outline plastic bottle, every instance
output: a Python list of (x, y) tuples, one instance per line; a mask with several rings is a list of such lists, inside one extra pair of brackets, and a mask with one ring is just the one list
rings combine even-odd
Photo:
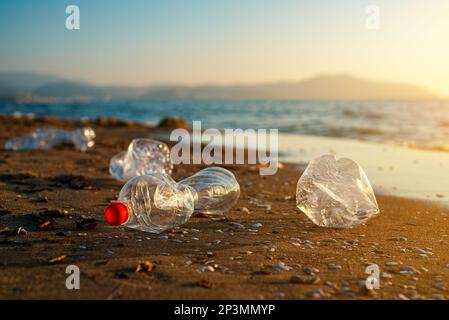
[(120, 152), (111, 158), (109, 170), (110, 174), (116, 179), (122, 181), (126, 181), (136, 176), (154, 173), (165, 173), (169, 175), (172, 173), (173, 167), (170, 157), (170, 152), (168, 147), (165, 143), (149, 138), (145, 138), (141, 139), (134, 139), (130, 144), (127, 151)]
[(94, 146), (95, 133), (93, 129), (87, 127), (85, 128), (80, 128), (72, 131), (68, 131), (56, 128), (50, 128), (38, 128), (28, 135), (11, 139), (5, 142), (5, 149), (8, 150), (19, 151), (42, 150), (49, 150), (61, 143), (65, 142), (72, 143), (76, 149), (83, 151), (83, 152)]
[(233, 174), (226, 169), (215, 167), (210, 167), (199, 172), (192, 176), (177, 183), (167, 174), (161, 173), (156, 173), (134, 177), (125, 184), (120, 193), (117, 201), (112, 202), (105, 210), (105, 220), (112, 225), (120, 225), (148, 232), (159, 233), (165, 230), (179, 226), (187, 222), (195, 210), (202, 213), (218, 214), (223, 213), (230, 209), (237, 202), (240, 192), (240, 187)]
[(240, 187), (234, 175), (229, 171), (220, 167), (209, 167), (179, 182), (181, 184), (186, 185), (194, 189), (196, 193), (197, 200), (195, 204), (195, 211), (204, 214), (221, 214), (229, 210), (238, 200), (240, 193)]

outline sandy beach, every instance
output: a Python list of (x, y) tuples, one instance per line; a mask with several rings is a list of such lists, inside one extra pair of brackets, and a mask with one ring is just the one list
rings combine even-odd
[[(181, 227), (161, 234), (151, 234), (121, 227), (109, 226), (103, 219), (103, 208), (116, 198), (123, 184), (113, 179), (108, 173), (109, 159), (116, 153), (125, 149), (133, 138), (151, 136), (155, 128), (109, 119), (86, 122), (46, 118), (29, 119), (1, 116), (0, 145), (7, 139), (24, 134), (37, 127), (54, 126), (69, 129), (89, 124), (97, 134), (95, 147), (84, 154), (66, 145), (50, 151), (16, 152), (0, 150), (0, 299), (445, 299), (449, 298), (449, 237), (448, 224), (449, 210), (429, 202), (376, 194), (382, 214), (362, 226), (351, 229), (329, 229), (315, 226), (295, 206), (295, 188), (304, 165), (286, 164), (273, 176), (260, 176), (258, 167), (253, 165), (225, 166), (236, 175), (241, 187), (241, 196), (235, 207), (220, 219), (197, 216)], [(381, 269), (380, 289), (371, 291), (365, 290), (365, 268), (370, 264), (377, 264)], [(67, 265), (75, 264), (81, 269), (81, 290), (67, 290), (65, 286)], [(204, 166), (175, 165), (174, 180), (185, 178)], [(136, 272), (136, 267), (146, 260), (153, 267)], [(242, 224), (243, 228), (232, 227), (232, 223)], [(257, 223), (263, 224), (256, 230), (251, 226)]]

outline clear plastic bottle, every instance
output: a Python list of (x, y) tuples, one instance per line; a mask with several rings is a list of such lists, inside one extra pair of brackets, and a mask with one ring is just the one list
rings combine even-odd
[(195, 212), (206, 214), (221, 214), (229, 210), (238, 200), (240, 193), (240, 187), (233, 173), (221, 167), (209, 167), (179, 182), (181, 184), (186, 185), (192, 188), (196, 191), (196, 195)]
[(119, 194), (118, 201), (113, 202), (105, 209), (105, 217), (108, 223), (115, 225), (124, 225), (131, 228), (154, 233), (159, 233), (165, 230), (184, 224), (190, 217), (194, 210), (194, 193), (190, 188), (175, 182), (168, 174), (157, 173), (147, 175), (137, 176), (128, 181), (124, 186)]
[(95, 133), (92, 128), (80, 128), (72, 131), (68, 131), (56, 128), (50, 128), (38, 128), (28, 135), (11, 139), (5, 142), (5, 149), (8, 150), (19, 151), (42, 150), (49, 150), (62, 142), (72, 143), (76, 149), (83, 151), (83, 152), (94, 146)]
[(169, 175), (172, 173), (173, 167), (170, 157), (170, 151), (168, 147), (165, 143), (149, 138), (144, 138), (140, 139), (134, 139), (130, 144), (127, 151), (120, 152), (111, 158), (109, 170), (110, 174), (116, 179), (122, 181), (126, 181), (136, 176), (154, 173), (165, 173)]
[(232, 173), (223, 168), (211, 167), (197, 173), (191, 177), (176, 183), (168, 174), (156, 173), (134, 177), (125, 184), (120, 193), (117, 201), (112, 202), (105, 210), (105, 220), (112, 225), (120, 225), (148, 232), (159, 233), (165, 230), (182, 225), (188, 221), (194, 211), (215, 214), (223, 213), (231, 208), (238, 199), (240, 192), (239, 185)]
[(346, 158), (338, 158), (333, 155), (324, 155), (310, 161), (297, 183), (296, 200), (297, 207), (306, 214), (308, 218), (318, 226), (336, 228), (350, 228), (364, 223), (373, 217), (378, 215), (380, 211), (377, 202), (373, 189), (363, 169), (353, 160)]

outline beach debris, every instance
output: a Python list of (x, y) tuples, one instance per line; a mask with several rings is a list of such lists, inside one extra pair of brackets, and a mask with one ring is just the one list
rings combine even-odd
[(261, 204), (257, 205), (257, 207), (268, 210), (268, 211), (271, 210), (271, 205), (269, 204)]
[(240, 194), (240, 186), (233, 173), (225, 168), (212, 166), (199, 171), (191, 176), (179, 182), (179, 184), (184, 186), (188, 189), (190, 189), (195, 196), (195, 213), (209, 215), (219, 215), (225, 213), (233, 207), (239, 198)]
[[(189, 220), (194, 211), (206, 214), (222, 214), (231, 208), (238, 200), (240, 193), (240, 187), (234, 175), (226, 169), (218, 167), (209, 167), (177, 183), (166, 173), (156, 173), (137, 176), (128, 181), (121, 190), (117, 201), (113, 201), (105, 210), (105, 220), (112, 225), (121, 225), (147, 232), (158, 233), (181, 226)], [(239, 224), (234, 224), (232, 228), (239, 228)]]
[(253, 229), (257, 229), (263, 226), (261, 223), (255, 223), (251, 226), (252, 228)]
[(69, 143), (73, 144), (75, 148), (81, 151), (86, 151), (94, 146), (95, 133), (92, 128), (80, 128), (72, 131), (68, 131), (57, 128), (47, 127), (49, 128), (38, 128), (28, 135), (14, 138), (6, 141), (4, 146), (6, 150), (20, 151), (41, 150), (49, 150), (62, 143)]
[(48, 260), (46, 261), (50, 264), (55, 264), (61, 262), (66, 259), (66, 255), (60, 255), (62, 256), (55, 257)]
[(385, 262), (384, 265), (388, 267), (396, 266), (400, 265), (400, 262), (390, 261), (389, 262)]
[(144, 262), (140, 262), (136, 267), (134, 271), (136, 273), (148, 272), (148, 273), (153, 271), (154, 270), (156, 266), (152, 262), (148, 261), (142, 261)]
[(162, 173), (170, 175), (173, 169), (173, 165), (170, 158), (170, 152), (169, 148), (165, 143), (148, 138), (132, 140), (126, 151), (119, 152), (110, 159), (109, 173), (116, 179), (120, 181), (127, 181), (136, 176), (155, 173)]
[(350, 159), (346, 158), (337, 158), (332, 155), (324, 155), (311, 161), (297, 183), (296, 201), (297, 207), (306, 214), (308, 218), (318, 226), (341, 228), (350, 228), (364, 223), (369, 219), (379, 214), (379, 210), (373, 190), (364, 171), (357, 163)]

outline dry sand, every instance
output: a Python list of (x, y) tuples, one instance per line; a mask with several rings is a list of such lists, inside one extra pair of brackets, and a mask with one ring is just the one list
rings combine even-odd
[[(157, 235), (108, 225), (103, 221), (103, 210), (109, 201), (115, 199), (122, 185), (110, 177), (108, 170), (110, 156), (127, 147), (132, 138), (147, 136), (153, 129), (144, 126), (106, 120), (89, 123), (97, 133), (95, 149), (83, 154), (66, 145), (48, 152), (11, 152), (0, 149), (0, 231), (0, 299), (302, 299), (316, 298), (327, 299), (430, 299), (449, 298), (449, 249), (448, 210), (425, 202), (377, 195), (382, 214), (362, 226), (347, 230), (320, 228), (311, 223), (295, 206), (295, 187), (300, 174), (300, 166), (288, 164), (274, 176), (259, 176), (256, 166), (228, 166), (236, 175), (241, 187), (241, 196), (236, 206), (219, 221), (213, 221), (208, 217), (195, 217), (179, 229)], [(27, 120), (2, 116), (1, 120), (0, 143), (16, 135), (28, 133), (32, 128), (50, 125), (71, 128), (80, 126), (80, 122), (46, 118)], [(364, 290), (365, 268), (370, 263), (378, 264), (381, 270), (380, 289), (370, 292)], [(65, 267), (72, 263), (81, 269), (81, 290), (67, 290), (65, 286)], [(187, 177), (202, 167), (182, 165), (175, 168), (174, 179)], [(156, 268), (135, 273), (136, 266), (142, 261), (150, 261)], [(232, 222), (242, 224), (244, 228), (229, 228)], [(255, 223), (263, 224), (256, 232), (250, 230)], [(20, 226), (28, 231), (16, 235)], [(262, 205), (271, 205), (270, 211)]]

